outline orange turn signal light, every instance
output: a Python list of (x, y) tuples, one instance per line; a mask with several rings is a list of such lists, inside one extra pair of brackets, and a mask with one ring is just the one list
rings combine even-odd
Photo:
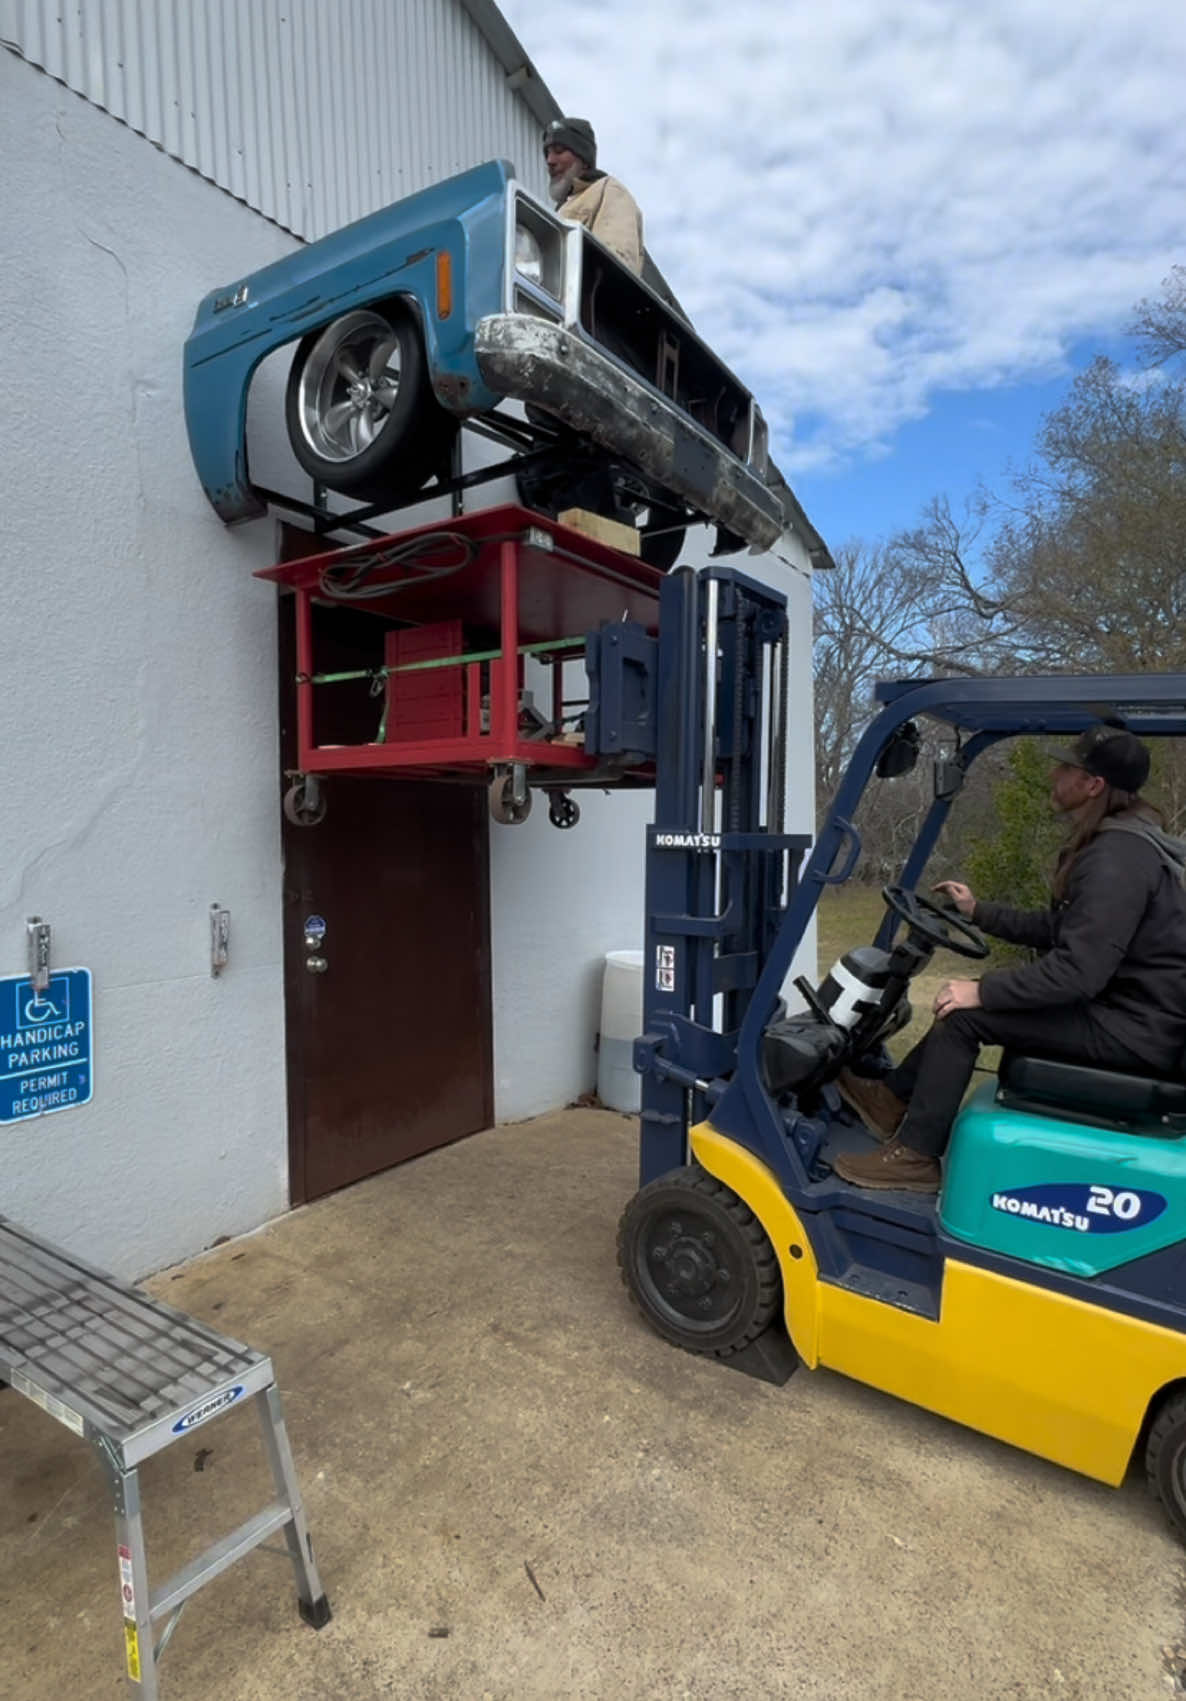
[(439, 251), (436, 260), (436, 311), (439, 319), (447, 319), (452, 312), (453, 300), (452, 257), (447, 251)]

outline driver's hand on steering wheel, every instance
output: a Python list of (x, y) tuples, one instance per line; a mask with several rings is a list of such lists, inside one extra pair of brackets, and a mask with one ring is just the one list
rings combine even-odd
[(941, 894), (954, 904), (962, 916), (970, 918), (974, 911), (976, 900), (970, 887), (958, 881), (947, 880), (936, 883), (931, 890)]
[(933, 1010), (937, 1019), (942, 1019), (960, 1009), (976, 1009), (981, 1007), (980, 986), (978, 980), (953, 980), (944, 983), (940, 988), (934, 1001)]

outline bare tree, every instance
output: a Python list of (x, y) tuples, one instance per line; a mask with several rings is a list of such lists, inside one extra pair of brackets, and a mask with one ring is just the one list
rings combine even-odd
[[(923, 525), (907, 537), (874, 548), (854, 541), (837, 550), (835, 570), (815, 576), (815, 753), (818, 816), (827, 809), (859, 738), (877, 710), (874, 689), (878, 680), (975, 672), (990, 662), (1003, 623), (991, 598), (971, 592), (974, 570), (967, 559), (977, 520), (967, 530), (955, 521), (945, 501), (932, 503)], [(865, 878), (884, 879), (900, 866), (931, 802), (931, 760), (944, 741), (924, 729), (923, 759), (914, 773), (875, 789), (862, 806), (858, 819), (865, 848), (862, 870)]]
[(1186, 654), (1186, 385), (1167, 381), (1145, 388), (1132, 386), (1111, 362), (1100, 358), (1076, 379), (1066, 402), (1043, 422), (1033, 465), (1017, 480), (1015, 505), (998, 530), (987, 553), (987, 565), (997, 592), (1015, 618), (1014, 644), (1027, 665), (1058, 671), (1142, 671), (1182, 667)]
[(1162, 366), (1186, 353), (1186, 266), (1175, 265), (1163, 283), (1161, 297), (1155, 300), (1143, 299), (1137, 306), (1129, 332), (1139, 339), (1149, 364)]
[(979, 496), (963, 521), (956, 519), (945, 497), (930, 502), (919, 527), (880, 546), (853, 541), (838, 550), (836, 570), (815, 577), (816, 773), (822, 794), (830, 794), (874, 709), (873, 685), (883, 678), (979, 673), (996, 665), (1006, 656), (1021, 616), (1007, 595), (1001, 595), (977, 564), (976, 549), (987, 503)]
[[(1098, 359), (1074, 381), (1064, 403), (1043, 421), (1031, 460), (1003, 499), (980, 492), (960, 518), (943, 496), (928, 504), (918, 526), (880, 545), (850, 544), (839, 552), (836, 572), (816, 575), (815, 655), (817, 805), (826, 805), (874, 708), (873, 687), (877, 678), (977, 672), (1134, 672), (1186, 669), (1186, 374), (1177, 380), (1171, 364), (1186, 353), (1186, 266), (1172, 271), (1158, 301), (1139, 303), (1134, 330), (1159, 368), (1147, 381), (1135, 381), (1106, 359)], [(865, 810), (873, 859), (892, 865), (927, 801), (917, 777), (880, 791), (875, 817)], [(1186, 758), (1167, 751), (1159, 759), (1159, 789), (1172, 825), (1186, 819)]]

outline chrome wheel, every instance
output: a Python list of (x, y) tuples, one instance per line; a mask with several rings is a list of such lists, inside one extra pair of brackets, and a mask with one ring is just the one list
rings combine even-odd
[(390, 417), (400, 390), (402, 363), (399, 339), (391, 324), (377, 313), (361, 310), (346, 315), (329, 326), (311, 348), (300, 375), (297, 398), (297, 424), (309, 449), (324, 460), (340, 464), (356, 459), (371, 447)]
[(352, 311), (305, 335), (295, 353), (286, 388), (285, 411), (289, 442), (298, 464), (317, 483), (342, 494), (390, 508), (411, 498), (431, 477), (446, 476), (459, 419), (440, 406), (433, 391), (427, 355), (419, 325), (405, 303), (390, 301)]

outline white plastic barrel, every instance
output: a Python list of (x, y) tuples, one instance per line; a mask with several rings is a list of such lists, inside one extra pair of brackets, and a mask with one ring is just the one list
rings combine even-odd
[(597, 1087), (598, 1097), (606, 1107), (628, 1114), (639, 1112), (641, 1079), (633, 1069), (633, 1041), (642, 1032), (643, 974), (643, 952), (638, 950), (612, 951), (606, 955), (603, 984)]

